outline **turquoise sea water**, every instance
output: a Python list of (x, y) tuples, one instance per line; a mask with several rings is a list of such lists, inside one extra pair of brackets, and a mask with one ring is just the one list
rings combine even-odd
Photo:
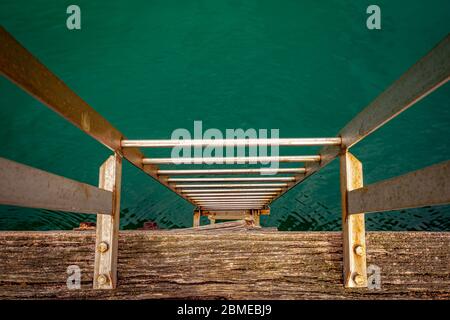
[[(445, 36), (450, 30), (450, 2), (446, 0), (412, 1), (376, 1), (382, 11), (382, 30), (367, 30), (366, 23), (368, 1), (221, 1), (99, 1), (1, 0), (0, 5), (0, 23), (28, 49), (94, 108), (131, 139), (168, 139), (175, 128), (186, 128), (192, 131), (194, 120), (202, 120), (204, 128), (268, 128), (280, 128), (280, 137), (332, 137), (362, 109)], [(98, 167), (111, 152), (5, 79), (0, 78), (0, 156), (94, 185), (98, 184)], [(363, 163), (365, 184), (371, 183), (450, 159), (450, 88), (448, 83), (351, 149)], [(283, 230), (340, 230), (340, 210), (338, 165), (336, 161), (273, 204), (271, 216), (262, 218), (262, 226), (276, 226)], [(121, 228), (134, 229), (147, 220), (154, 220), (163, 228), (187, 227), (192, 225), (192, 206), (126, 162), (123, 174)], [(444, 206), (366, 215), (367, 229), (376, 230), (450, 230), (450, 206)], [(83, 221), (94, 221), (95, 216), (0, 206), (0, 230), (32, 230), (71, 229)], [(66, 27), (66, 7), (71, 4), (79, 4), (82, 14), (82, 30), (70, 32)], [(312, 154), (317, 148), (283, 149), (284, 154)], [(169, 151), (144, 150), (147, 155), (169, 155)]]

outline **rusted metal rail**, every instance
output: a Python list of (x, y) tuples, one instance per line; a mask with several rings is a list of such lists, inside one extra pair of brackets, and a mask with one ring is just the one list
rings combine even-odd
[(0, 73), (18, 86), (87, 134), (118, 154), (126, 159), (135, 166), (143, 171), (173, 191), (177, 192), (171, 185), (157, 175), (158, 168), (153, 165), (148, 165), (144, 166), (142, 160), (144, 157), (141, 151), (137, 148), (121, 148), (121, 141), (126, 137), (74, 92), (61, 80), (48, 69), (19, 43), (2, 27), (0, 27)]
[(101, 214), (111, 215), (112, 209), (112, 192), (40, 170), (6, 159), (0, 158), (0, 204), (65, 211), (84, 213)]

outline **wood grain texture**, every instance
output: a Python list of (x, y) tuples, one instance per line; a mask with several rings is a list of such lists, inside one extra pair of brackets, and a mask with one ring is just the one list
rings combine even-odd
[(236, 232), (247, 231), (250, 229), (256, 228), (260, 229), (260, 227), (255, 227), (252, 221), (242, 220), (236, 220), (238, 221), (222, 222), (224, 223), (201, 225), (203, 226), (197, 226), (190, 228), (175, 229), (164, 231), (167, 232), (173, 232), (178, 234), (187, 233), (192, 233), (194, 230), (196, 233), (201, 232), (209, 232), (213, 234), (217, 234), (219, 232), (227, 232), (232, 231)]
[[(118, 288), (113, 290), (92, 290), (95, 232), (54, 231), (50, 232), (0, 232), (0, 299), (43, 299), (108, 299), (183, 298), (198, 299), (207, 298), (244, 299), (450, 299), (450, 268), (449, 263), (450, 233), (408, 232), (367, 232), (367, 265), (375, 264), (381, 268), (381, 290), (370, 290), (366, 288), (345, 289), (342, 284), (342, 241), (340, 232), (267, 232), (262, 229), (239, 232), (227, 231), (216, 234), (198, 232), (136, 231), (122, 231), (119, 237)], [(81, 290), (70, 290), (66, 288), (67, 267), (74, 264), (80, 266), (82, 273)]]

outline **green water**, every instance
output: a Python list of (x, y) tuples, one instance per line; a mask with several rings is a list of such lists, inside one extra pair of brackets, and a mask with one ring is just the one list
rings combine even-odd
[[(446, 0), (412, 1), (375, 1), (382, 9), (382, 30), (367, 30), (366, 23), (368, 1), (107, 1), (0, 0), (0, 23), (26, 47), (76, 92), (130, 139), (151, 138), (168, 139), (175, 128), (193, 129), (193, 120), (202, 120), (204, 128), (280, 128), (280, 137), (332, 137), (364, 107), (445, 36), (450, 30), (450, 2)], [(0, 156), (94, 185), (98, 183), (98, 167), (111, 152), (58, 116), (5, 79), (0, 78)], [(450, 159), (450, 88), (447, 84), (354, 147), (352, 151), (364, 164), (365, 183), (371, 183), (442, 161)], [(340, 210), (338, 165), (336, 161), (273, 204), (271, 216), (262, 218), (262, 226), (276, 226), (283, 230), (338, 230), (340, 226)], [(193, 207), (126, 162), (123, 173), (121, 227), (125, 229), (140, 227), (145, 220), (155, 220), (161, 228), (191, 227)], [(368, 230), (450, 230), (450, 206), (366, 215)], [(83, 221), (93, 221), (95, 216), (0, 206), (0, 230), (23, 230), (71, 229)], [(66, 27), (66, 9), (69, 4), (79, 4), (82, 14), (82, 30), (70, 32)], [(287, 149), (285, 154), (310, 154), (318, 149)], [(146, 155), (170, 155), (163, 151), (145, 150)]]

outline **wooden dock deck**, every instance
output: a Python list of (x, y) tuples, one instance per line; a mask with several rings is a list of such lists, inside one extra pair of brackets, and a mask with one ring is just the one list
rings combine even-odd
[[(372, 266), (380, 267), (380, 288), (344, 288), (342, 276), (343, 258), (342, 234), (338, 232), (279, 232), (261, 229), (226, 228), (218, 232), (199, 232), (194, 230), (164, 231), (121, 231), (119, 235), (118, 282), (115, 290), (93, 290), (95, 231), (0, 232), (0, 299), (161, 299), (165, 298), (202, 299), (450, 299), (450, 232), (366, 232), (368, 277)], [(81, 290), (69, 290), (66, 285), (68, 265), (78, 265), (81, 270)]]

